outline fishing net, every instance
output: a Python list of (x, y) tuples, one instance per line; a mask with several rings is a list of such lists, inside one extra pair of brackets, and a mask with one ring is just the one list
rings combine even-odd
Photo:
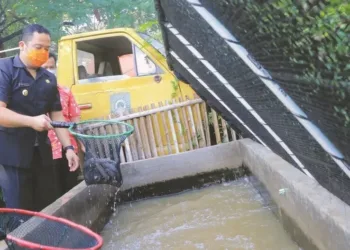
[(134, 129), (131, 125), (121, 122), (106, 120), (95, 120), (91, 121), (86, 121), (75, 124), (68, 129), (84, 146), (85, 152), (83, 170), (84, 178), (87, 185), (96, 184), (107, 184), (119, 187), (122, 185), (122, 174), (120, 168), (120, 151), (122, 144), (128, 136), (129, 136), (133, 133)]
[(83, 145), (85, 149), (83, 172), (84, 178), (87, 185), (98, 184), (107, 184), (119, 187), (121, 186), (123, 181), (120, 166), (120, 151), (122, 144), (128, 136), (132, 135), (134, 128), (129, 124), (121, 122), (109, 120), (90, 120), (77, 123), (57, 122), (52, 122), (52, 126), (58, 128), (69, 128), (70, 133), (76, 137)]
[[(211, 0), (155, 0), (156, 4), (169, 66), (175, 71), (176, 75), (190, 83), (192, 88), (212, 107), (220, 113), (238, 133), (265, 145), (297, 168), (311, 175), (324, 187), (350, 205), (350, 180), (349, 176), (350, 150), (350, 32), (350, 5), (347, 1), (303, 0), (299, 1), (285, 0), (266, 1), (238, 0), (215, 1)], [(292, 100), (305, 114), (290, 109), (280, 99)], [(322, 133), (313, 128), (314, 134), (310, 133), (311, 126), (316, 126)], [(326, 137), (333, 145), (328, 143)]]
[(35, 249), (39, 250), (76, 249), (88, 249), (92, 250), (101, 248), (103, 243), (102, 238), (87, 228), (64, 219), (40, 213), (17, 209), (0, 208), (0, 247), (1, 245), (1, 240), (4, 240), (9, 250), (16, 250)]

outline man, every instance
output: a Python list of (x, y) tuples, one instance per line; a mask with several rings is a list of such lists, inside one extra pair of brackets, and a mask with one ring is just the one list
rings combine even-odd
[(56, 69), (57, 59), (55, 55), (56, 54), (50, 53), (49, 52), (49, 57), (47, 61), (41, 66), (46, 69), (50, 72), (56, 76)]
[[(67, 159), (62, 156), (62, 145), (58, 139), (56, 134), (53, 130), (49, 130), (48, 134), (51, 143), (53, 160), (53, 166), (55, 174), (56, 181), (58, 182), (57, 189), (58, 187), (58, 196), (62, 195), (77, 185), (78, 171), (72, 172), (69, 171)], [(80, 119), (80, 110), (71, 91), (67, 88), (63, 87), (58, 84), (58, 89), (60, 96), (62, 111), (65, 121), (70, 122), (78, 122)], [(56, 73), (56, 57), (53, 53), (49, 53), (49, 59), (41, 66), (55, 75)], [(70, 139), (71, 143), (74, 147), (76, 153), (78, 153), (78, 146), (77, 142), (74, 137), (70, 134)]]
[[(40, 153), (41, 157), (53, 157), (43, 152), (43, 145), (48, 142), (47, 137), (47, 131), (53, 129), (51, 125), (51, 119), (55, 121), (64, 121), (55, 75), (40, 67), (48, 58), (51, 40), (49, 31), (41, 25), (33, 24), (24, 28), (21, 41), (19, 42), (20, 52), (17, 56), (0, 60), (0, 185), (2, 189), (5, 202), (7, 207), (14, 208), (35, 209), (34, 191), (37, 180), (32, 162), (39, 164), (37, 157)], [(70, 143), (69, 132), (65, 129), (56, 128), (55, 131), (65, 150), (65, 155), (68, 161), (70, 171), (75, 171), (79, 166), (79, 159)]]

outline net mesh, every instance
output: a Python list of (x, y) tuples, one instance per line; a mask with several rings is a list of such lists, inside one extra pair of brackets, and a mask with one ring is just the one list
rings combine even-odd
[[(231, 126), (246, 137), (257, 139), (247, 128), (248, 127), (271, 149), (299, 169), (292, 156), (297, 158), (320, 184), (350, 205), (350, 180), (329, 155), (260, 79), (222, 37), (225, 32), (218, 33), (199, 13), (204, 10), (209, 11), (238, 41), (269, 73), (274, 79), (343, 154), (346, 162), (350, 163), (350, 52), (349, 21), (350, 5), (341, 1), (300, 0), (252, 1), (231, 0), (223, 1), (201, 0), (155, 0), (166, 46), (168, 63), (180, 76), (186, 80), (207, 103), (221, 113)], [(277, 141), (264, 126), (219, 80), (215, 72), (211, 72), (185, 43), (195, 48), (213, 67), (244, 99), (274, 132), (282, 139)], [(228, 107), (242, 120), (244, 125), (225, 108)], [(292, 154), (286, 151), (281, 142), (288, 146)], [(197, 77), (185, 67), (184, 63), (195, 73)], [(169, 29), (168, 24), (177, 30), (175, 32)], [(180, 34), (186, 41), (181, 40), (176, 34)], [(209, 88), (205, 87), (198, 79), (202, 80)], [(176, 52), (177, 59), (172, 52)]]
[(96, 238), (84, 232), (64, 223), (43, 218), (38, 216), (34, 216), (12, 212), (0, 212), (0, 240), (5, 240), (9, 250), (39, 249), (40, 248), (32, 248), (19, 245), (16, 241), (6, 238), (9, 236), (29, 242), (49, 247), (57, 247), (71, 249), (95, 249), (99, 242)]
[(132, 126), (126, 123), (105, 120), (97, 121), (87, 121), (79, 123), (71, 128), (70, 127), (70, 132), (84, 145), (85, 151), (83, 170), (84, 178), (87, 185), (96, 184), (107, 184), (119, 187), (122, 185), (122, 176), (120, 168), (120, 151), (122, 144), (128, 136), (132, 134), (134, 130)]

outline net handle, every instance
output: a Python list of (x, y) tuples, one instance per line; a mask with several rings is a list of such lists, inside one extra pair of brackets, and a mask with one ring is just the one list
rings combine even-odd
[[(5, 208), (0, 208), (0, 213), (12, 213), (40, 217), (52, 221), (59, 222), (65, 224), (86, 234), (94, 238), (97, 242), (96, 246), (89, 248), (77, 248), (73, 250), (97, 250), (101, 248), (103, 244), (103, 240), (101, 236), (93, 232), (93, 231), (86, 227), (73, 222), (66, 219), (49, 215), (39, 212), (35, 212), (21, 209)], [(5, 236), (9, 240), (14, 242), (20, 246), (31, 249), (52, 250), (68, 250), (68, 248), (53, 247), (44, 245), (42, 245), (25, 240), (9, 235)]]
[(76, 126), (76, 123), (70, 122), (64, 122), (56, 121), (52, 121), (51, 124), (52, 127), (57, 128), (68, 128)]

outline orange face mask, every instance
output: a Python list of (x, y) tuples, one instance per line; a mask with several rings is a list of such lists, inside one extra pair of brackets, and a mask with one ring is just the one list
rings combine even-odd
[(49, 53), (47, 50), (43, 49), (37, 50), (39, 49), (32, 49), (28, 52), (27, 56), (31, 64), (35, 67), (39, 67), (45, 63), (48, 59), (49, 57)]

